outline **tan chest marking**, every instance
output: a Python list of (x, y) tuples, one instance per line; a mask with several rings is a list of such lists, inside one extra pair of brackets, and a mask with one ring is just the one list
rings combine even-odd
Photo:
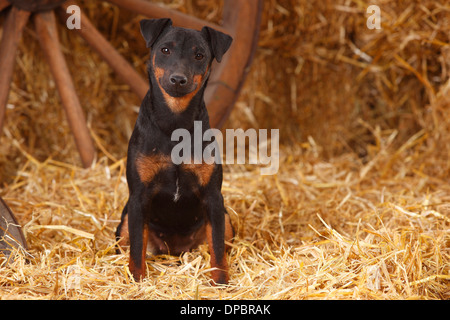
[(170, 156), (159, 154), (148, 156), (139, 154), (136, 160), (136, 165), (137, 171), (142, 182), (147, 182), (147, 183), (151, 182), (157, 173), (169, 167), (172, 163)]
[(195, 164), (191, 163), (193, 164), (182, 164), (183, 169), (196, 175), (199, 180), (200, 185), (203, 186), (207, 185), (209, 183), (210, 179), (215, 167), (215, 164), (206, 164), (208, 163)]

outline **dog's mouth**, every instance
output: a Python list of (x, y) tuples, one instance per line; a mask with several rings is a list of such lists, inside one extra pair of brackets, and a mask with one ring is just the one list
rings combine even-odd
[(197, 91), (198, 85), (200, 85), (192, 81), (188, 81), (191, 82), (185, 86), (175, 86), (171, 84), (170, 85), (165, 82), (167, 81), (159, 81), (160, 83), (161, 88), (170, 96), (174, 98), (180, 98), (192, 93), (193, 92)]
[(157, 79), (158, 84), (161, 90), (164, 97), (165, 101), (168, 106), (173, 112), (178, 113), (186, 110), (194, 96), (197, 94), (203, 83), (203, 78), (201, 75), (197, 75), (189, 82), (182, 86), (178, 86), (171, 84), (170, 85), (165, 81), (164, 77)]

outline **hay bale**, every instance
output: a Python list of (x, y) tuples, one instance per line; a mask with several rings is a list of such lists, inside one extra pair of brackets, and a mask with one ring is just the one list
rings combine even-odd
[[(305, 141), (309, 135), (313, 136), (329, 155), (338, 153), (344, 150), (365, 153), (365, 144), (374, 142), (368, 130), (359, 124), (359, 118), (383, 129), (399, 129), (399, 145), (422, 128), (432, 130), (435, 124), (426, 120), (428, 112), (434, 113), (434, 121), (446, 122), (447, 118), (440, 118), (434, 105), (439, 89), (448, 82), (449, 11), (445, 1), (414, 1), (391, 4), (380, 1), (367, 1), (351, 2), (347, 1), (311, 3), (307, 1), (266, 1), (261, 30), (260, 46), (244, 96), (249, 103), (238, 104), (238, 109), (243, 111), (233, 113), (236, 125), (282, 128), (283, 142)], [(366, 10), (369, 5), (380, 5), (382, 22), (380, 30), (371, 30), (366, 27), (367, 14)]]

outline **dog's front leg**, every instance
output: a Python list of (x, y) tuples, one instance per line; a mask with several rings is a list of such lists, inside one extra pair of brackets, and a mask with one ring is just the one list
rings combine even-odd
[(145, 275), (145, 263), (148, 235), (148, 228), (145, 224), (144, 215), (141, 202), (138, 197), (130, 196), (130, 200), (128, 204), (128, 221), (130, 248), (129, 267), (135, 281), (141, 281)]
[(215, 192), (207, 197), (205, 203), (205, 207), (207, 215), (206, 232), (209, 249), (211, 257), (211, 267), (215, 268), (212, 272), (212, 278), (215, 284), (227, 284), (229, 280), (228, 271), (228, 266), (226, 256), (226, 248), (225, 241), (231, 241), (234, 235), (234, 232), (230, 220), (223, 203), (223, 198), (220, 192)]

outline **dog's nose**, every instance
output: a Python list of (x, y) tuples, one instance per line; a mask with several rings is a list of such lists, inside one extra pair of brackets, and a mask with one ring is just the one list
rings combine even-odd
[(187, 84), (187, 77), (181, 74), (172, 74), (169, 79), (172, 84), (175, 85), (179, 86), (183, 86)]

